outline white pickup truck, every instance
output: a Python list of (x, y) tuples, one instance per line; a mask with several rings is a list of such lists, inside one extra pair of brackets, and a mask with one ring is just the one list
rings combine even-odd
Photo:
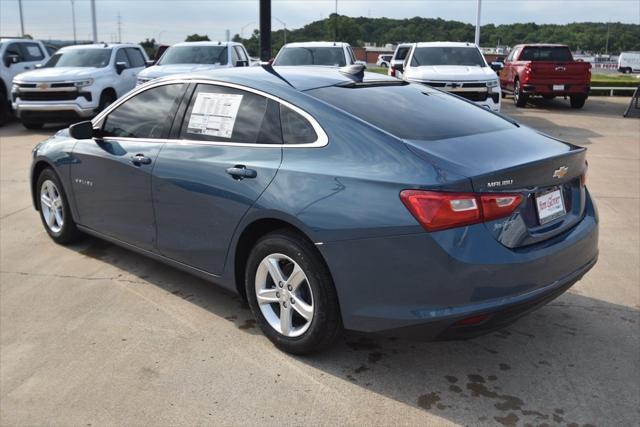
[(50, 56), (46, 48), (42, 42), (28, 39), (0, 39), (0, 58), (2, 59), (0, 63), (0, 125), (4, 124), (8, 117), (11, 104), (11, 84), (15, 76), (26, 71), (33, 69), (38, 65), (48, 60)]
[[(497, 63), (489, 65), (480, 51), (475, 44), (460, 42), (428, 42), (413, 44), (403, 63), (392, 63), (393, 70), (396, 76), (410, 82), (428, 85), (462, 97), (479, 105), (494, 111), (500, 111), (501, 101), (501, 89), (496, 71), (503, 66)], [(405, 44), (398, 47), (402, 47), (407, 48)]]
[(139, 85), (153, 79), (170, 75), (212, 70), (220, 68), (242, 67), (251, 66), (251, 61), (245, 48), (241, 43), (233, 42), (204, 41), (200, 42), (186, 42), (173, 45), (166, 50), (154, 65), (140, 72), (137, 79)]
[(91, 44), (65, 47), (57, 51), (41, 68), (20, 74), (14, 78), (11, 91), (13, 108), (24, 126), (29, 129), (38, 129), (48, 122), (71, 122), (91, 117), (136, 86), (137, 74), (148, 65), (147, 55), (138, 44)]
[(356, 64), (366, 65), (365, 62), (357, 60), (351, 46), (347, 43), (343, 42), (324, 42), (301, 42), (289, 43), (283, 46), (279, 51), (273, 62), (273, 66), (322, 66), (341, 67)]

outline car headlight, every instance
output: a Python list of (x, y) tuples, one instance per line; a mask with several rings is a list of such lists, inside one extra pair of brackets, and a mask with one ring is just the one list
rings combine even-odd
[(14, 82), (11, 87), (12, 92), (17, 92), (19, 89), (19, 84)]
[(75, 87), (79, 88), (89, 86), (93, 84), (94, 83), (94, 79), (87, 79), (85, 80), (75, 81), (74, 83)]
[(491, 88), (499, 86), (499, 84), (498, 80), (491, 80), (493, 81), (489, 81), (486, 83), (487, 87)]

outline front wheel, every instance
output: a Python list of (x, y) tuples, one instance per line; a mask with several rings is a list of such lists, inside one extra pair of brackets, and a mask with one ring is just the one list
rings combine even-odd
[(72, 218), (69, 205), (62, 185), (56, 173), (52, 169), (48, 168), (41, 172), (38, 178), (37, 183), (38, 207), (41, 219), (46, 231), (55, 242), (61, 244), (68, 244), (78, 239), (81, 234)]
[(25, 128), (31, 130), (39, 130), (43, 128), (44, 124), (45, 123), (39, 122), (24, 122), (22, 123)]
[(332, 345), (340, 334), (342, 327), (336, 291), (330, 274), (313, 245), (301, 236), (289, 230), (281, 230), (269, 234), (260, 239), (251, 251), (247, 265), (245, 277), (245, 289), (249, 304), (259, 326), (264, 334), (281, 350), (295, 354), (307, 354), (323, 350)]
[(585, 103), (587, 98), (586, 95), (573, 95), (575, 96), (570, 96), (570, 104), (572, 108), (579, 109), (583, 107)]

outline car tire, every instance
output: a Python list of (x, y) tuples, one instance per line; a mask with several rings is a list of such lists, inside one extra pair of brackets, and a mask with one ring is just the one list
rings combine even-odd
[(116, 98), (113, 93), (105, 91), (101, 94), (98, 107), (96, 112), (99, 113), (101, 112), (114, 102), (115, 102)]
[(286, 352), (300, 355), (318, 352), (329, 348), (339, 336), (342, 330), (342, 325), (337, 295), (331, 276), (324, 262), (314, 246), (305, 238), (290, 230), (282, 229), (266, 235), (257, 241), (249, 256), (245, 274), (245, 289), (249, 304), (258, 325), (266, 337), (277, 347)]
[(388, 68), (388, 64), (384, 62), (382, 64), (381, 62), (381, 67), (384, 68)]
[(570, 104), (572, 108), (579, 109), (583, 107), (586, 101), (587, 97), (588, 96), (582, 95), (573, 95), (575, 96), (570, 96)]
[(27, 129), (32, 130), (39, 130), (43, 128), (44, 124), (45, 123), (39, 122), (22, 122), (23, 126)]
[(515, 82), (513, 95), (514, 101), (515, 106), (521, 108), (526, 106), (528, 99), (528, 95), (524, 94), (521, 93), (520, 83), (518, 79)]
[(9, 114), (10, 112), (9, 107), (9, 103), (7, 100), (7, 95), (3, 86), (2, 82), (0, 82), (0, 96), (0, 127), (7, 123), (9, 119)]
[(51, 168), (47, 168), (42, 171), (38, 177), (36, 185), (37, 205), (43, 225), (48, 234), (56, 243), (65, 245), (78, 240), (82, 235), (78, 229), (72, 217), (68, 201), (62, 185), (56, 173)]

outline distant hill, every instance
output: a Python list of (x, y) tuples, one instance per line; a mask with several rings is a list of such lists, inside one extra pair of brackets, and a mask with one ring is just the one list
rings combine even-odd
[[(319, 40), (334, 40), (334, 34), (337, 33), (336, 40), (345, 41), (354, 46), (363, 46), (366, 41), (382, 45), (388, 43), (423, 41), (466, 41), (473, 42), (475, 27), (470, 24), (449, 20), (416, 17), (407, 19), (370, 18), (362, 17), (355, 18), (332, 14), (329, 18), (311, 23), (301, 28), (287, 31), (287, 42)], [(564, 25), (525, 23), (502, 25), (487, 24), (481, 27), (481, 46), (486, 47), (501, 45), (511, 46), (525, 42), (550, 42), (567, 44), (574, 50), (581, 50), (597, 53), (604, 53), (607, 45), (607, 23), (584, 22)], [(640, 50), (640, 24), (609, 23), (608, 53), (615, 53), (630, 50)], [(236, 35), (234, 40), (243, 42), (252, 55), (257, 55), (259, 34), (256, 29), (250, 38), (243, 39)], [(275, 54), (283, 44), (283, 30), (272, 31), (272, 41)]]

